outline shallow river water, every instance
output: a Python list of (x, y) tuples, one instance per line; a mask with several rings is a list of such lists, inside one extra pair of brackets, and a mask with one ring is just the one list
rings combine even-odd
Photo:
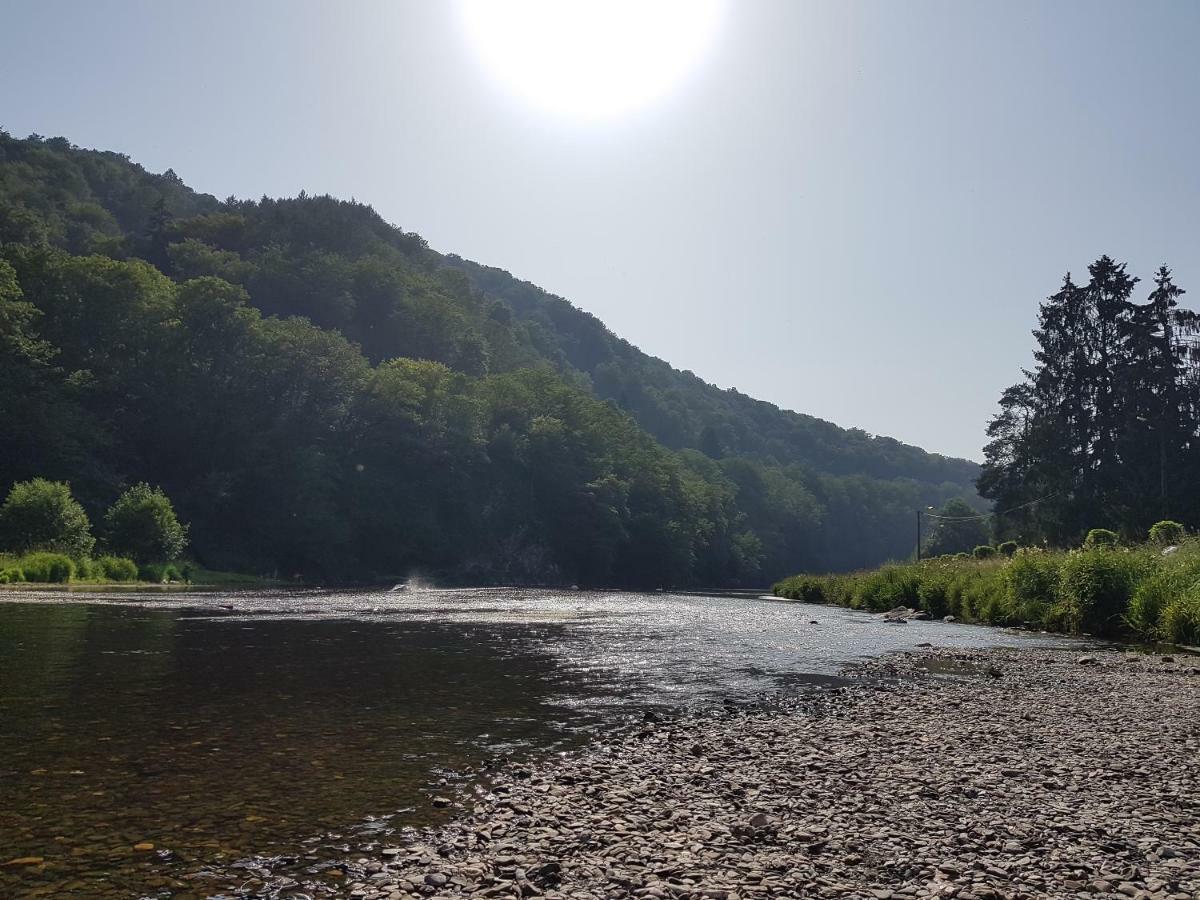
[(939, 622), (890, 626), (867, 614), (739, 596), (491, 589), (384, 592), (287, 591), (148, 595), (109, 593), (0, 593), (0, 896), (203, 896), (238, 885), (184, 877), (256, 855), (284, 853), (317, 835), (328, 844), (438, 819), (428, 800), (439, 781), (497, 754), (559, 750), (652, 707), (704, 705), (830, 681), (847, 662), (925, 642), (966, 647), (1028, 643), (1039, 637)]

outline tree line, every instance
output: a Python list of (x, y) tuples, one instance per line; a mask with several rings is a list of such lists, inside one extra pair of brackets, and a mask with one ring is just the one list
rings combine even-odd
[(1151, 289), (1140, 302), (1135, 295), (1139, 279), (1128, 273), (1126, 265), (1104, 255), (1088, 267), (1088, 280), (1078, 284), (1070, 274), (1040, 308), (1034, 367), (1001, 395), (1000, 410), (988, 427), (989, 440), (978, 485), (981, 495), (996, 502), (996, 533), (1024, 544), (1075, 546), (1091, 528), (1109, 529), (1130, 540), (1141, 539), (1157, 520), (1176, 520), (1194, 529), (1200, 522), (1200, 317), (1179, 305), (1183, 292), (1164, 265), (1154, 275)]
[(127, 486), (142, 481), (163, 487), (191, 527), (189, 551), (209, 567), (312, 578), (399, 577), (416, 568), (465, 580), (548, 581), (640, 586), (762, 583), (797, 568), (846, 569), (909, 553), (912, 510), (969, 492), (975, 466), (778, 409), (674, 370), (615, 337), (596, 319), (501, 272), (436, 254), (418, 236), (387, 224), (368, 205), (321, 196), (223, 201), (190, 191), (172, 172), (154, 176), (118, 154), (79, 150), (63, 140), (0, 135), (0, 395), (0, 478), (0, 489), (37, 477), (66, 482), (93, 517)]

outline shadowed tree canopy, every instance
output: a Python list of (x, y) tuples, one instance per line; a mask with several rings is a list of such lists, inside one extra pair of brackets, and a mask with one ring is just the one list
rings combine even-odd
[(1194, 312), (1178, 307), (1183, 292), (1164, 265), (1154, 274), (1153, 289), (1142, 303), (1134, 297), (1138, 279), (1128, 274), (1125, 266), (1104, 255), (1088, 267), (1088, 280), (1080, 285), (1068, 274), (1059, 289), (1040, 306), (1034, 368), (1001, 395), (1000, 411), (991, 421), (979, 491), (1002, 510), (996, 521), (1000, 536), (1027, 542), (1075, 547), (1092, 528), (1108, 529), (1141, 540), (1155, 521), (1173, 519), (1195, 528), (1200, 522), (1200, 320)]
[(841, 570), (909, 553), (912, 509), (970, 493), (977, 466), (772, 406), (710, 385), (636, 349), (585, 312), (501, 271), (431, 251), (419, 236), (385, 223), (368, 205), (324, 196), (224, 201), (189, 190), (173, 172), (153, 175), (119, 154), (82, 150), (61, 139), (16, 139), (0, 132), (0, 375), (21, 390), (0, 392), (0, 414), (29, 426), (0, 431), (0, 486), (36, 476), (66, 480), (94, 518), (130, 484), (159, 484), (191, 526), (189, 552), (213, 567), (335, 578), (391, 577), (416, 568), (463, 579), (629, 585), (758, 584), (799, 568)]

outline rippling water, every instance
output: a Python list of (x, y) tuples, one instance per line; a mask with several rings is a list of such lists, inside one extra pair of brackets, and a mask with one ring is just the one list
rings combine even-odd
[[(432, 821), (427, 797), (443, 774), (467, 768), (498, 752), (556, 749), (648, 706), (685, 706), (753, 695), (826, 679), (853, 660), (926, 642), (944, 646), (1010, 645), (1039, 638), (968, 626), (923, 622), (894, 627), (866, 614), (747, 597), (498, 589), (401, 592), (287, 591), (153, 595), (3, 593), (0, 604), (0, 896), (202, 896), (208, 892), (182, 876), (253, 854), (284, 852), (306, 836)], [(41, 863), (2, 864), (22, 858), (41, 858)]]

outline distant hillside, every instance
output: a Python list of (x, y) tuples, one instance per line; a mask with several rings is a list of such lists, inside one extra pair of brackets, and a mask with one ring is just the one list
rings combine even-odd
[[(120, 154), (78, 149), (65, 140), (0, 136), (0, 254), (13, 272), (8, 322), (20, 322), (22, 341), (9, 340), (7, 372), (54, 399), (42, 414), (12, 399), (0, 400), (0, 415), (39, 421), (42, 438), (1, 437), (0, 486), (36, 474), (68, 478), (96, 504), (116, 485), (149, 478), (169, 487), (194, 523), (194, 547), (212, 563), (340, 576), (424, 567), (463, 577), (615, 583), (759, 583), (799, 568), (841, 570), (910, 552), (912, 509), (974, 492), (975, 464), (835, 425), (708, 385), (617, 338), (596, 318), (506, 272), (431, 251), (419, 236), (387, 224), (369, 206), (324, 196), (224, 201), (189, 190), (173, 173), (151, 174)], [(367, 495), (337, 466), (366, 454), (379, 481)], [(54, 360), (30, 361), (30, 340), (48, 343)], [(179, 438), (203, 421), (190, 446)], [(292, 396), (310, 377), (312, 393)], [(646, 485), (645, 466), (662, 477)]]
[(446, 264), (466, 272), (480, 292), (507, 302), (518, 320), (528, 325), (539, 353), (561, 370), (574, 370), (586, 374), (590, 388), (599, 398), (610, 399), (628, 412), (659, 441), (672, 449), (696, 448), (713, 457), (742, 456), (783, 464), (799, 463), (827, 473), (867, 475), (880, 478), (905, 477), (931, 483), (973, 484), (979, 470), (977, 463), (930, 453), (887, 437), (875, 437), (857, 429), (845, 429), (814, 417), (784, 410), (731, 389), (722, 390), (645, 353), (612, 333), (599, 319), (532, 284), (517, 279), (505, 271), (447, 255)]

